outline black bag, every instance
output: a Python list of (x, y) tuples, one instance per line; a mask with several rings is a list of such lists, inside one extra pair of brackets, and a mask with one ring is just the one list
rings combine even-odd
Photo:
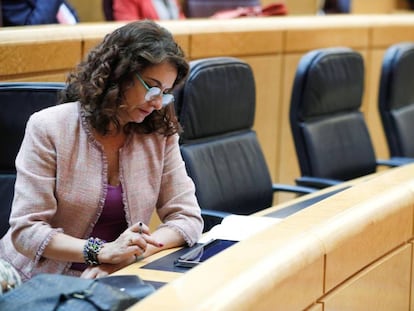
[(51, 311), (55, 310), (62, 311), (116, 311), (125, 310), (143, 298), (155, 291), (153, 286), (142, 281), (139, 277), (132, 275), (109, 276), (93, 280), (57, 274), (39, 274), (17, 288), (10, 291), (0, 297), (0, 310), (15, 311), (27, 310), (28, 311)]

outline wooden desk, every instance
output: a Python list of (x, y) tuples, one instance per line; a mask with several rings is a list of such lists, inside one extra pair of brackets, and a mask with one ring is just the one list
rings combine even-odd
[[(414, 192), (414, 164), (376, 174), (350, 182), (350, 187), (286, 218), (279, 223), (239, 243), (215, 256), (205, 263), (183, 274), (169, 273), (158, 271), (147, 271), (139, 267), (166, 254), (166, 252), (121, 270), (118, 274), (137, 274), (146, 279), (168, 282), (155, 293), (133, 306), (131, 310), (322, 310), (408, 310), (414, 306), (411, 298), (412, 282)], [(262, 214), (284, 208), (285, 204), (271, 208)], [(296, 201), (308, 199), (308, 195)]]

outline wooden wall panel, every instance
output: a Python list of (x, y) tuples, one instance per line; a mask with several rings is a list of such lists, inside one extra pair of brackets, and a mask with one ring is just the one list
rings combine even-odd
[(250, 31), (245, 32), (215, 33), (204, 33), (192, 34), (191, 39), (191, 58), (195, 59), (200, 58), (227, 55), (237, 56), (260, 55), (280, 52), (282, 45), (282, 33), (279, 31), (262, 31), (260, 32)]
[(393, 13), (396, 9), (396, 1), (394, 0), (375, 0), (375, 4), (370, 0), (352, 0), (351, 3), (351, 14), (388, 14)]
[(339, 310), (360, 311), (373, 310), (378, 311), (401, 310), (410, 310), (410, 272), (412, 249), (410, 244), (396, 251), (368, 268), (342, 285), (322, 300), (324, 307), (324, 311), (335, 311)]
[(371, 33), (371, 44), (373, 47), (386, 49), (391, 45), (399, 42), (408, 41), (414, 41), (414, 35), (413, 26), (411, 23), (407, 24), (407, 17), (412, 19), (412, 15), (401, 17), (401, 24), (396, 25), (395, 22), (383, 25), (379, 25), (372, 28)]
[(279, 162), (278, 179), (284, 183), (291, 183), (296, 177), (300, 176), (300, 172), (292, 135), (289, 119), (289, 110), (294, 78), (297, 66), (303, 54), (301, 53), (291, 53), (284, 56), (283, 63), (283, 82), (281, 90), (282, 98), (281, 117), (279, 120), (281, 127), (280, 141), (281, 145), (279, 149)]
[(52, 81), (57, 78), (57, 81), (63, 81), (68, 71), (77, 63), (82, 52), (82, 46), (79, 33), (66, 33), (66, 28), (51, 26), (45, 26), (15, 27), (5, 28), (1, 31), (0, 48), (0, 81)]
[[(327, 292), (352, 275), (356, 271), (361, 269), (379, 258), (389, 250), (397, 245), (401, 245), (408, 241), (412, 235), (413, 221), (413, 213), (412, 204), (407, 202), (413, 202), (413, 195), (407, 191), (404, 192), (397, 190), (393, 192), (387, 190), (386, 195), (381, 195), (381, 187), (376, 190), (378, 194), (376, 197), (366, 201), (366, 204), (349, 209), (349, 217), (342, 215), (341, 220), (328, 224), (317, 229), (326, 246), (326, 281), (325, 288)], [(352, 229), (347, 232), (349, 236), (347, 240), (339, 243), (337, 239), (341, 239), (341, 232), (335, 229), (343, 227), (352, 228), (353, 225), (357, 229), (351, 233)], [(388, 208), (397, 197), (402, 199), (400, 202), (395, 202), (395, 210)], [(370, 223), (361, 224), (361, 219), (371, 219)], [(387, 213), (380, 212), (387, 209)], [(384, 191), (388, 187), (384, 185)]]
[[(320, 6), (321, 5), (320, 0), (286, 0), (284, 1), (288, 9), (288, 15), (315, 15), (318, 13)], [(276, 1), (272, 0), (267, 0), (267, 3), (273, 3)]]
[(262, 298), (255, 301), (255, 303), (247, 310), (268, 311), (287, 311), (304, 310), (304, 304), (308, 303), (311, 304), (319, 296), (323, 293), (323, 283), (320, 277), (323, 275), (324, 265), (323, 257), (319, 257), (316, 261), (311, 263), (290, 277), (284, 280), (269, 291), (267, 296), (264, 292)]
[[(102, 34), (102, 37), (95, 37), (91, 38), (85, 37), (83, 41), (83, 51), (82, 55), (84, 58), (89, 51), (103, 40), (104, 34)], [(180, 45), (184, 52), (187, 57), (190, 57), (190, 47), (189, 36), (187, 35), (175, 35), (174, 38), (179, 45)]]
[[(267, 55), (269, 56), (246, 57), (242, 58), (250, 64), (253, 70), (255, 76), (256, 90), (256, 107), (254, 128), (256, 131), (267, 161), (273, 180), (278, 180), (274, 174), (279, 168), (277, 154), (277, 149), (280, 144), (278, 142), (280, 138), (280, 121), (281, 94), (276, 91), (280, 89), (281, 79), (280, 73), (281, 71), (281, 55)], [(265, 85), (268, 87), (260, 87)]]
[(366, 79), (367, 104), (367, 108), (365, 115), (368, 125), (376, 154), (377, 158), (385, 159), (389, 158), (389, 153), (386, 140), (381, 121), (378, 108), (378, 99), (380, 75), (381, 70), (382, 60), (385, 50), (381, 49), (370, 50), (370, 66), (366, 69), (366, 73), (369, 78)]
[(69, 0), (70, 4), (75, 8), (78, 14), (78, 16), (81, 22), (96, 22), (103, 21), (105, 20), (103, 12), (102, 4), (103, 0)]
[(368, 47), (369, 41), (369, 32), (367, 28), (363, 27), (326, 27), (322, 25), (318, 27), (305, 27), (301, 29), (287, 29), (286, 34), (285, 51), (289, 53), (306, 52), (313, 49), (336, 46), (346, 46), (357, 49), (363, 49)]
[(52, 72), (47, 74), (43, 73), (41, 73), (38, 75), (31, 73), (27, 75), (12, 75), (8, 76), (6, 75), (1, 77), (1, 81), (14, 82), (19, 82), (23, 81), (28, 82), (65, 82), (65, 81), (70, 70), (71, 69), (67, 69), (67, 70), (56, 72)]
[(41, 76), (48, 72), (64, 71), (72, 68), (77, 62), (81, 53), (81, 46), (79, 41), (53, 41), (41, 43), (33, 44), (30, 42), (20, 44), (12, 43), (0, 44), (0, 59), (6, 60), (8, 61), (3, 61), (0, 67), (0, 78), (5, 77), (9, 79), (15, 76), (19, 77), (25, 74), (29, 74)]

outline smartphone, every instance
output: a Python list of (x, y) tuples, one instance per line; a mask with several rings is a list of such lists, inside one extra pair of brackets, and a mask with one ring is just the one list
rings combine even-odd
[(192, 249), (185, 254), (179, 257), (175, 262), (175, 266), (182, 267), (189, 267), (187, 268), (193, 267), (203, 262), (209, 258), (220, 252), (225, 249), (238, 242), (238, 241), (218, 239), (214, 239), (206, 243), (196, 247)]

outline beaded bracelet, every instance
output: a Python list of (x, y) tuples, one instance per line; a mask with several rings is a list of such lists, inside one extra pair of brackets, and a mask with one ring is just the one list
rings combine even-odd
[(84, 259), (86, 264), (93, 266), (99, 265), (100, 263), (98, 259), (98, 255), (103, 246), (106, 241), (101, 239), (97, 238), (90, 237), (86, 242), (84, 247), (83, 252)]

